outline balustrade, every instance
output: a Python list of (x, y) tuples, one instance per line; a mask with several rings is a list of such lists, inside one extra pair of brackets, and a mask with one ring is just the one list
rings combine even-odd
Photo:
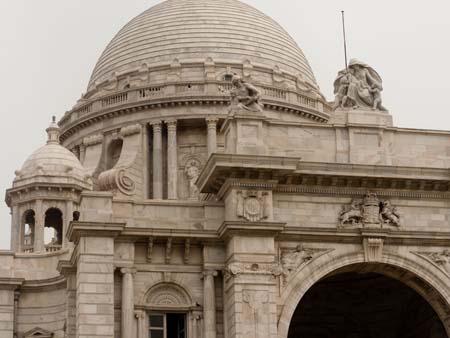
[(107, 97), (102, 99), (101, 102), (102, 107), (106, 107), (123, 103), (127, 102), (128, 98), (128, 92), (124, 92), (126, 93), (121, 93)]
[[(139, 88), (101, 98), (96, 101), (91, 102), (71, 112), (69, 116), (61, 121), (61, 126), (73, 122), (81, 117), (108, 107), (122, 104), (135, 100), (140, 101), (149, 100), (162, 97), (169, 95), (167, 90), (167, 85), (157, 85), (147, 87)], [(277, 101), (282, 101), (293, 104), (298, 104), (304, 107), (319, 109), (318, 100), (295, 92), (284, 89), (261, 85), (256, 85), (260, 90), (263, 97), (275, 99)], [(203, 95), (207, 94), (214, 95), (227, 95), (233, 88), (232, 83), (225, 81), (218, 81), (205, 84), (201, 83), (178, 83), (174, 85), (175, 90), (175, 94), (198, 94)]]

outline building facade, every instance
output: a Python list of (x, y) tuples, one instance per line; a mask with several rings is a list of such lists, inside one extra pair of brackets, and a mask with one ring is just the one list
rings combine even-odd
[(355, 60), (337, 76), (335, 104), (323, 98), (307, 60), (295, 41), (272, 19), (238, 0), (167, 0), (136, 17), (118, 33), (103, 52), (93, 72), (86, 92), (71, 110), (47, 128), (48, 143), (28, 157), (5, 196), (11, 211), (11, 250), (0, 252), (0, 337), (141, 338), (370, 338), (446, 338), (450, 331), (450, 132), (396, 128), (381, 101), (382, 79), (370, 66)]

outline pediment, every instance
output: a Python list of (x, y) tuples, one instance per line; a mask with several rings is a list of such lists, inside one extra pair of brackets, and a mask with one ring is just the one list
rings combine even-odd
[(27, 332), (25, 332), (23, 337), (26, 338), (51, 338), (53, 337), (53, 333), (44, 329), (37, 327)]

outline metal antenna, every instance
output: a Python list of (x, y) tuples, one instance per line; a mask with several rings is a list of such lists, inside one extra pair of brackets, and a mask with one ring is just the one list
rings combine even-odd
[(341, 11), (342, 17), (343, 34), (344, 40), (344, 46), (345, 64), (345, 68), (347, 71), (348, 73), (348, 69), (347, 52), (347, 46), (346, 37), (345, 20), (345, 12), (343, 11)]

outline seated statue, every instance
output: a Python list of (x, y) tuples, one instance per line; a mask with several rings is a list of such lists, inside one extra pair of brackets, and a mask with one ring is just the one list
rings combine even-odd
[(334, 83), (335, 103), (333, 109), (342, 108), (352, 108), (356, 109), (361, 108), (370, 108), (374, 110), (385, 111), (387, 110), (382, 106), (381, 91), (383, 90), (381, 77), (379, 75), (374, 69), (366, 64), (355, 59), (352, 59), (349, 64), (348, 69), (342, 70), (339, 73)]
[(241, 108), (245, 110), (257, 112), (263, 112), (263, 105), (261, 102), (261, 94), (259, 90), (253, 85), (245, 81), (235, 74), (232, 79), (232, 83), (234, 87), (230, 92), (231, 96), (231, 104), (236, 107)]

